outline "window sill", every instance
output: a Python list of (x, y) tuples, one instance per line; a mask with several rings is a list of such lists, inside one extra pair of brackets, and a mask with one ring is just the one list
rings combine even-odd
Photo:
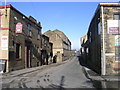
[(22, 60), (22, 58), (16, 58), (16, 60)]

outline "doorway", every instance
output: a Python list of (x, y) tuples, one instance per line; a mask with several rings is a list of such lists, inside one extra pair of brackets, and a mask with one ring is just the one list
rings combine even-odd
[(31, 54), (30, 46), (25, 46), (25, 66), (26, 68), (30, 68), (31, 66), (31, 57), (30, 59), (31, 55), (30, 52)]

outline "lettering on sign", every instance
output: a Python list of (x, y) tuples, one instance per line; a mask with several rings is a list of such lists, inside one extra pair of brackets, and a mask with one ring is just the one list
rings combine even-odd
[(109, 27), (108, 33), (111, 34), (119, 34), (120, 30), (119, 32), (119, 27)]

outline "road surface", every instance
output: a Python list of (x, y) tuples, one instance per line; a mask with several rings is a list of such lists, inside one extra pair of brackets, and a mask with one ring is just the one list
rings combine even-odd
[[(14, 76), (14, 77), (8, 75), (8, 76), (3, 78), (2, 85), (3, 88), (94, 88), (92, 82), (88, 79), (86, 77), (83, 71), (83, 69), (81, 65), (80, 65), (77, 57), (75, 57), (70, 60), (65, 61), (61, 63), (52, 65), (46, 66), (44, 68), (36, 70), (36, 71), (30, 73), (26, 73), (18, 76)], [(42, 67), (41, 65), (40, 68)], [(19, 70), (18, 71), (19, 73)]]

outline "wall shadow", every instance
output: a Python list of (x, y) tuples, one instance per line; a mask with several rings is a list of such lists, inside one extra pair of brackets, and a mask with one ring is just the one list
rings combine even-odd
[(77, 56), (79, 63), (81, 66), (86, 66), (84, 67), (90, 68), (86, 63), (82, 56)]
[(78, 60), (80, 65), (92, 70), (92, 71), (96, 72), (93, 68), (88, 65), (85, 59), (81, 56), (77, 56)]

